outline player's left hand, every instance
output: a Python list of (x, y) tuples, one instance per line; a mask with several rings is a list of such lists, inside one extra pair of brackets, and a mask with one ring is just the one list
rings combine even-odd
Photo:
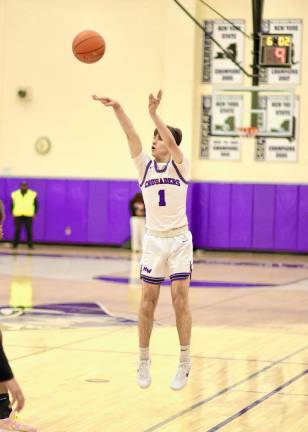
[(4, 382), (5, 387), (6, 386), (7, 390), (11, 397), (12, 401), (12, 408), (18, 412), (22, 410), (24, 406), (25, 402), (25, 399), (22, 391), (18, 383), (15, 378), (12, 378), (11, 380)]
[(151, 93), (149, 96), (149, 103), (148, 107), (150, 115), (155, 114), (160, 103), (162, 96), (162, 90), (159, 90), (156, 97)]

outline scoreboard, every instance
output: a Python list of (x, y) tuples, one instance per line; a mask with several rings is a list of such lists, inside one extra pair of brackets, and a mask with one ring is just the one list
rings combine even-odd
[(259, 67), (291, 67), (292, 65), (293, 34), (261, 34), (260, 39), (260, 44)]

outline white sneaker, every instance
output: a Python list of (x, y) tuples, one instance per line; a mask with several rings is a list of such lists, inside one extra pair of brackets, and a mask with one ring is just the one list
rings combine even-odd
[(151, 360), (147, 359), (149, 360), (140, 360), (138, 365), (137, 374), (137, 382), (140, 387), (145, 389), (145, 388), (149, 387), (151, 383), (151, 379), (150, 370)]
[(187, 361), (189, 362), (180, 362), (178, 368), (177, 372), (170, 385), (171, 389), (176, 390), (180, 390), (187, 384), (191, 367), (191, 361)]

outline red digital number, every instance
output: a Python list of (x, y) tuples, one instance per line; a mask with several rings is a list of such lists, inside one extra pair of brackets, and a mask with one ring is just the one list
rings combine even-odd
[(276, 47), (275, 50), (275, 58), (277, 61), (277, 63), (284, 64), (286, 63), (286, 49), (281, 47)]

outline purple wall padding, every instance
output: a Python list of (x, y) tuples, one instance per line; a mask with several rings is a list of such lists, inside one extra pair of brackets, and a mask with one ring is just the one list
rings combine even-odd
[[(47, 197), (45, 220), (45, 241), (49, 242), (64, 243), (69, 242), (69, 238), (65, 233), (70, 210), (68, 207), (67, 196), (67, 185), (69, 181), (53, 179), (47, 181), (46, 189)], [(34, 223), (34, 228), (36, 231), (36, 227)], [(40, 197), (38, 197), (39, 201), (40, 203)]]
[(298, 201), (298, 223), (297, 244), (296, 251), (301, 252), (308, 252), (308, 186), (299, 186)]
[(209, 212), (208, 235), (208, 246), (211, 248), (229, 248), (230, 224), (230, 208), (231, 188), (231, 184), (210, 184), (209, 205)]
[(252, 248), (264, 250), (269, 249), (274, 249), (274, 232), (275, 210), (275, 195), (276, 185), (261, 185), (259, 184), (254, 186), (253, 216), (253, 231)]
[(88, 234), (87, 230), (88, 226), (88, 208), (89, 190), (88, 192), (89, 182), (87, 181), (76, 181), (72, 182), (67, 182), (66, 193), (67, 207), (69, 210), (66, 214), (65, 222), (66, 224), (66, 236), (69, 237), (69, 241), (73, 243), (87, 243), (88, 239)]
[[(31, 185), (31, 189), (36, 191), (39, 198), (39, 210), (34, 222), (35, 224), (35, 233), (37, 241), (44, 241), (45, 235), (46, 206), (47, 198), (46, 190), (47, 182), (37, 179), (28, 179), (29, 185)], [(17, 186), (16, 188), (18, 188), (18, 184)]]
[(108, 225), (108, 213), (109, 193), (108, 195), (109, 187), (109, 183), (106, 181), (102, 181), (96, 180), (89, 182), (89, 189), (88, 212), (88, 242), (91, 243), (103, 244), (107, 243), (107, 232), (106, 228)]
[(193, 201), (192, 192), (192, 183), (190, 183), (188, 187), (187, 198), (187, 204), (186, 208), (187, 212), (189, 226), (193, 225), (192, 224), (192, 216), (191, 218), (192, 212)]
[(278, 250), (295, 250), (297, 243), (298, 208), (298, 187), (291, 185), (276, 185), (276, 198), (275, 221), (274, 249)]
[[(9, 238), (13, 238), (14, 234), (13, 221), (11, 217), (10, 216), (10, 206), (11, 198), (10, 200), (11, 192), (13, 191), (17, 189), (18, 189), (21, 179), (17, 179), (13, 178), (14, 179), (7, 179), (5, 182), (5, 193), (6, 191), (5, 197), (3, 201), (5, 205), (6, 217), (6, 219), (4, 229), (4, 239)], [(24, 234), (23, 232), (21, 238), (24, 239)]]
[[(194, 241), (194, 246), (200, 248), (258, 250), (298, 252), (308, 252), (308, 186), (302, 185), (242, 184), (193, 182), (189, 185), (187, 205), (188, 218)], [(129, 239), (129, 201), (139, 189), (137, 181), (126, 180), (86, 180), (64, 179), (36, 179), (27, 179), (30, 188), (38, 192), (40, 210), (34, 221), (34, 238), (37, 242), (121, 245)], [(7, 216), (4, 228), (5, 240), (13, 240), (13, 219), (10, 214), (10, 193), (19, 187), (21, 178), (0, 178), (0, 197), (5, 203)]]
[(109, 221), (108, 225), (109, 227), (108, 232), (107, 243), (114, 244), (120, 244), (129, 238), (129, 201), (132, 196), (131, 191), (130, 182), (126, 181), (111, 181), (109, 184), (109, 209), (108, 213)]
[(208, 207), (209, 197), (210, 185), (205, 183), (191, 183), (190, 188), (191, 205), (188, 211), (188, 215), (190, 223), (190, 227), (192, 232), (195, 247), (200, 248), (204, 247), (203, 245), (208, 245), (208, 235), (209, 213), (209, 205)]
[[(2, 178), (0, 178), (0, 198), (4, 204), (6, 208), (6, 213), (8, 213), (8, 210), (6, 196), (6, 180)], [(5, 231), (7, 228), (8, 227), (5, 227)]]
[(231, 205), (230, 228), (230, 248), (237, 248), (242, 249), (251, 248), (252, 238), (253, 201), (253, 185), (247, 184), (233, 184), (231, 191)]

